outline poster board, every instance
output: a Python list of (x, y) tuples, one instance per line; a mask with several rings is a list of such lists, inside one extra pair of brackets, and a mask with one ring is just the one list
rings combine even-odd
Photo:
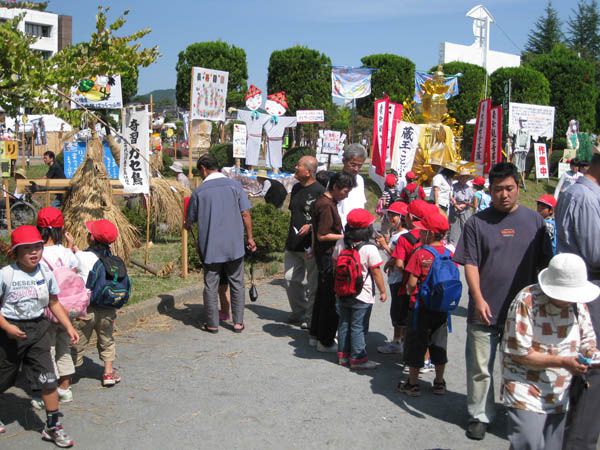
[(233, 158), (246, 158), (246, 152), (247, 130), (245, 124), (234, 124), (233, 129)]
[(549, 139), (553, 138), (555, 110), (555, 107), (538, 105), (515, 103), (511, 102), (509, 105), (509, 115), (508, 134), (512, 136), (520, 129), (520, 118), (526, 118), (526, 128), (534, 140), (538, 140), (541, 136)]
[[(78, 168), (85, 159), (87, 148), (87, 141), (75, 141), (66, 143), (63, 146), (63, 167), (66, 178), (71, 179)], [(105, 141), (103, 144), (103, 161), (107, 170), (108, 175), (110, 179), (118, 179), (118, 166), (110, 150), (109, 144)]]
[[(81, 80), (78, 86), (71, 87), (71, 97), (79, 103), (89, 109), (119, 109), (123, 107), (121, 81), (120, 75), (108, 76), (101, 76), (99, 75), (85, 80)], [(71, 109), (80, 109), (80, 107), (76, 102), (71, 102)]]
[(297, 123), (320, 123), (324, 122), (324, 110), (297, 110), (296, 113)]
[(191, 120), (225, 121), (225, 114), (228, 83), (228, 72), (198, 67), (193, 67), (192, 72), (190, 113), (191, 113)]
[(536, 172), (536, 179), (548, 179), (549, 177), (548, 159), (547, 154), (546, 144), (539, 143), (535, 143), (534, 146)]

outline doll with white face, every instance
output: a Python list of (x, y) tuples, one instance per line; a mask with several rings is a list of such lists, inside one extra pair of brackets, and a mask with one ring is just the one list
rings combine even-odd
[(247, 93), (245, 99), (247, 109), (240, 109), (237, 113), (237, 119), (245, 123), (247, 131), (246, 153), (245, 164), (251, 168), (258, 165), (262, 135), (263, 126), (265, 122), (269, 120), (269, 115), (259, 112), (262, 102), (262, 91), (254, 85), (250, 85)]
[(276, 173), (282, 165), (282, 144), (285, 128), (296, 126), (297, 122), (296, 117), (285, 117), (284, 114), (288, 107), (286, 93), (282, 91), (277, 93), (269, 95), (265, 106), (266, 111), (272, 117), (265, 123), (264, 127), (267, 137), (266, 165), (273, 168)]
[(246, 106), (249, 110), (254, 111), (258, 110), (262, 104), (262, 91), (254, 85), (251, 84), (245, 97)]
[(286, 96), (284, 91), (267, 96), (267, 101), (265, 105), (265, 109), (270, 116), (275, 116), (280, 117), (284, 115), (288, 106)]

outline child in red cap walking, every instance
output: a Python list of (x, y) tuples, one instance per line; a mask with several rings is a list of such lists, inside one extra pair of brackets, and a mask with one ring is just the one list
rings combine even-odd
[[(80, 367), (83, 363), (83, 354), (94, 330), (97, 338), (97, 346), (100, 358), (104, 364), (104, 369), (102, 381), (102, 386), (107, 387), (113, 386), (121, 381), (121, 376), (113, 369), (113, 363), (116, 358), (115, 341), (113, 334), (114, 324), (116, 317), (116, 308), (96, 305), (92, 296), (90, 307), (88, 307), (87, 315), (76, 320), (75, 325), (80, 337), (79, 344), (75, 346), (73, 355), (75, 367)], [(86, 222), (86, 227), (89, 233), (87, 239), (89, 247), (84, 251), (76, 251), (75, 255), (78, 260), (78, 270), (86, 283), (86, 287), (93, 291), (94, 285), (98, 282), (94, 268), (101, 257), (111, 256), (110, 245), (118, 238), (118, 230), (112, 222), (104, 220)]]
[(542, 194), (537, 200), (537, 211), (544, 219), (546, 227), (546, 231), (552, 245), (553, 255), (557, 255), (557, 236), (555, 219), (553, 215), (557, 204), (556, 198), (550, 194)]
[[(40, 388), (47, 418), (46, 426), (42, 432), (42, 439), (54, 442), (59, 447), (66, 448), (74, 445), (74, 441), (66, 434), (59, 420), (62, 415), (59, 411), (59, 399), (57, 391), (57, 379), (50, 352), (49, 322), (44, 316), (44, 309), (48, 307), (64, 328), (72, 343), (76, 344), (79, 338), (62, 306), (59, 304), (57, 295), (59, 291), (55, 277), (41, 262), (44, 249), (42, 237), (35, 226), (25, 225), (15, 229), (11, 236), (12, 252), (16, 259), (15, 263), (3, 267), (0, 274), (0, 392), (4, 392), (15, 384), (20, 369), (28, 375), (32, 386)], [(0, 432), (6, 431), (0, 421)]]
[(362, 280), (362, 288), (355, 296), (341, 297), (337, 291), (337, 311), (339, 316), (338, 329), (338, 361), (341, 366), (349, 366), (353, 370), (375, 369), (379, 365), (368, 359), (366, 348), (366, 335), (368, 331), (370, 315), (375, 299), (375, 285), (379, 291), (379, 298), (382, 303), (387, 299), (385, 286), (381, 268), (383, 261), (376, 246), (368, 242), (373, 234), (373, 224), (375, 217), (365, 210), (358, 208), (351, 211), (348, 215), (343, 240), (338, 241), (332, 255), (333, 263), (336, 268), (336, 279), (334, 286), (338, 286), (339, 274), (338, 257), (341, 261), (346, 249), (355, 249), (358, 254), (360, 262), (360, 276)]
[(425, 201), (426, 195), (422, 187), (415, 182), (416, 176), (414, 172), (410, 171), (405, 175), (407, 184), (402, 191), (400, 195), (400, 201), (410, 204), (414, 200), (420, 199)]
[(395, 175), (390, 173), (386, 175), (384, 185), (384, 190), (378, 204), (377, 213), (382, 215), (382, 219), (380, 231), (386, 238), (388, 241), (388, 234), (390, 230), (390, 223), (387, 216), (388, 207), (400, 197), (396, 187), (397, 179)]

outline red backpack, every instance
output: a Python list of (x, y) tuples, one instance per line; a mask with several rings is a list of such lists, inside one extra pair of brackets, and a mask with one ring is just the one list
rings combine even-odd
[[(363, 288), (365, 280), (362, 276), (362, 269), (359, 251), (366, 242), (361, 242), (356, 245), (352, 245), (343, 249), (338, 256), (334, 272), (334, 293), (340, 298), (353, 298), (360, 294)], [(370, 272), (369, 270), (367, 277)]]

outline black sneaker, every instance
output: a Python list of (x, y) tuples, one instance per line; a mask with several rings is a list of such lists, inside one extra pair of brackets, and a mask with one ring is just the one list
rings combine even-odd
[(469, 438), (475, 440), (483, 440), (487, 431), (488, 425), (489, 424), (478, 421), (473, 422), (469, 423), (467, 428), (466, 435)]

